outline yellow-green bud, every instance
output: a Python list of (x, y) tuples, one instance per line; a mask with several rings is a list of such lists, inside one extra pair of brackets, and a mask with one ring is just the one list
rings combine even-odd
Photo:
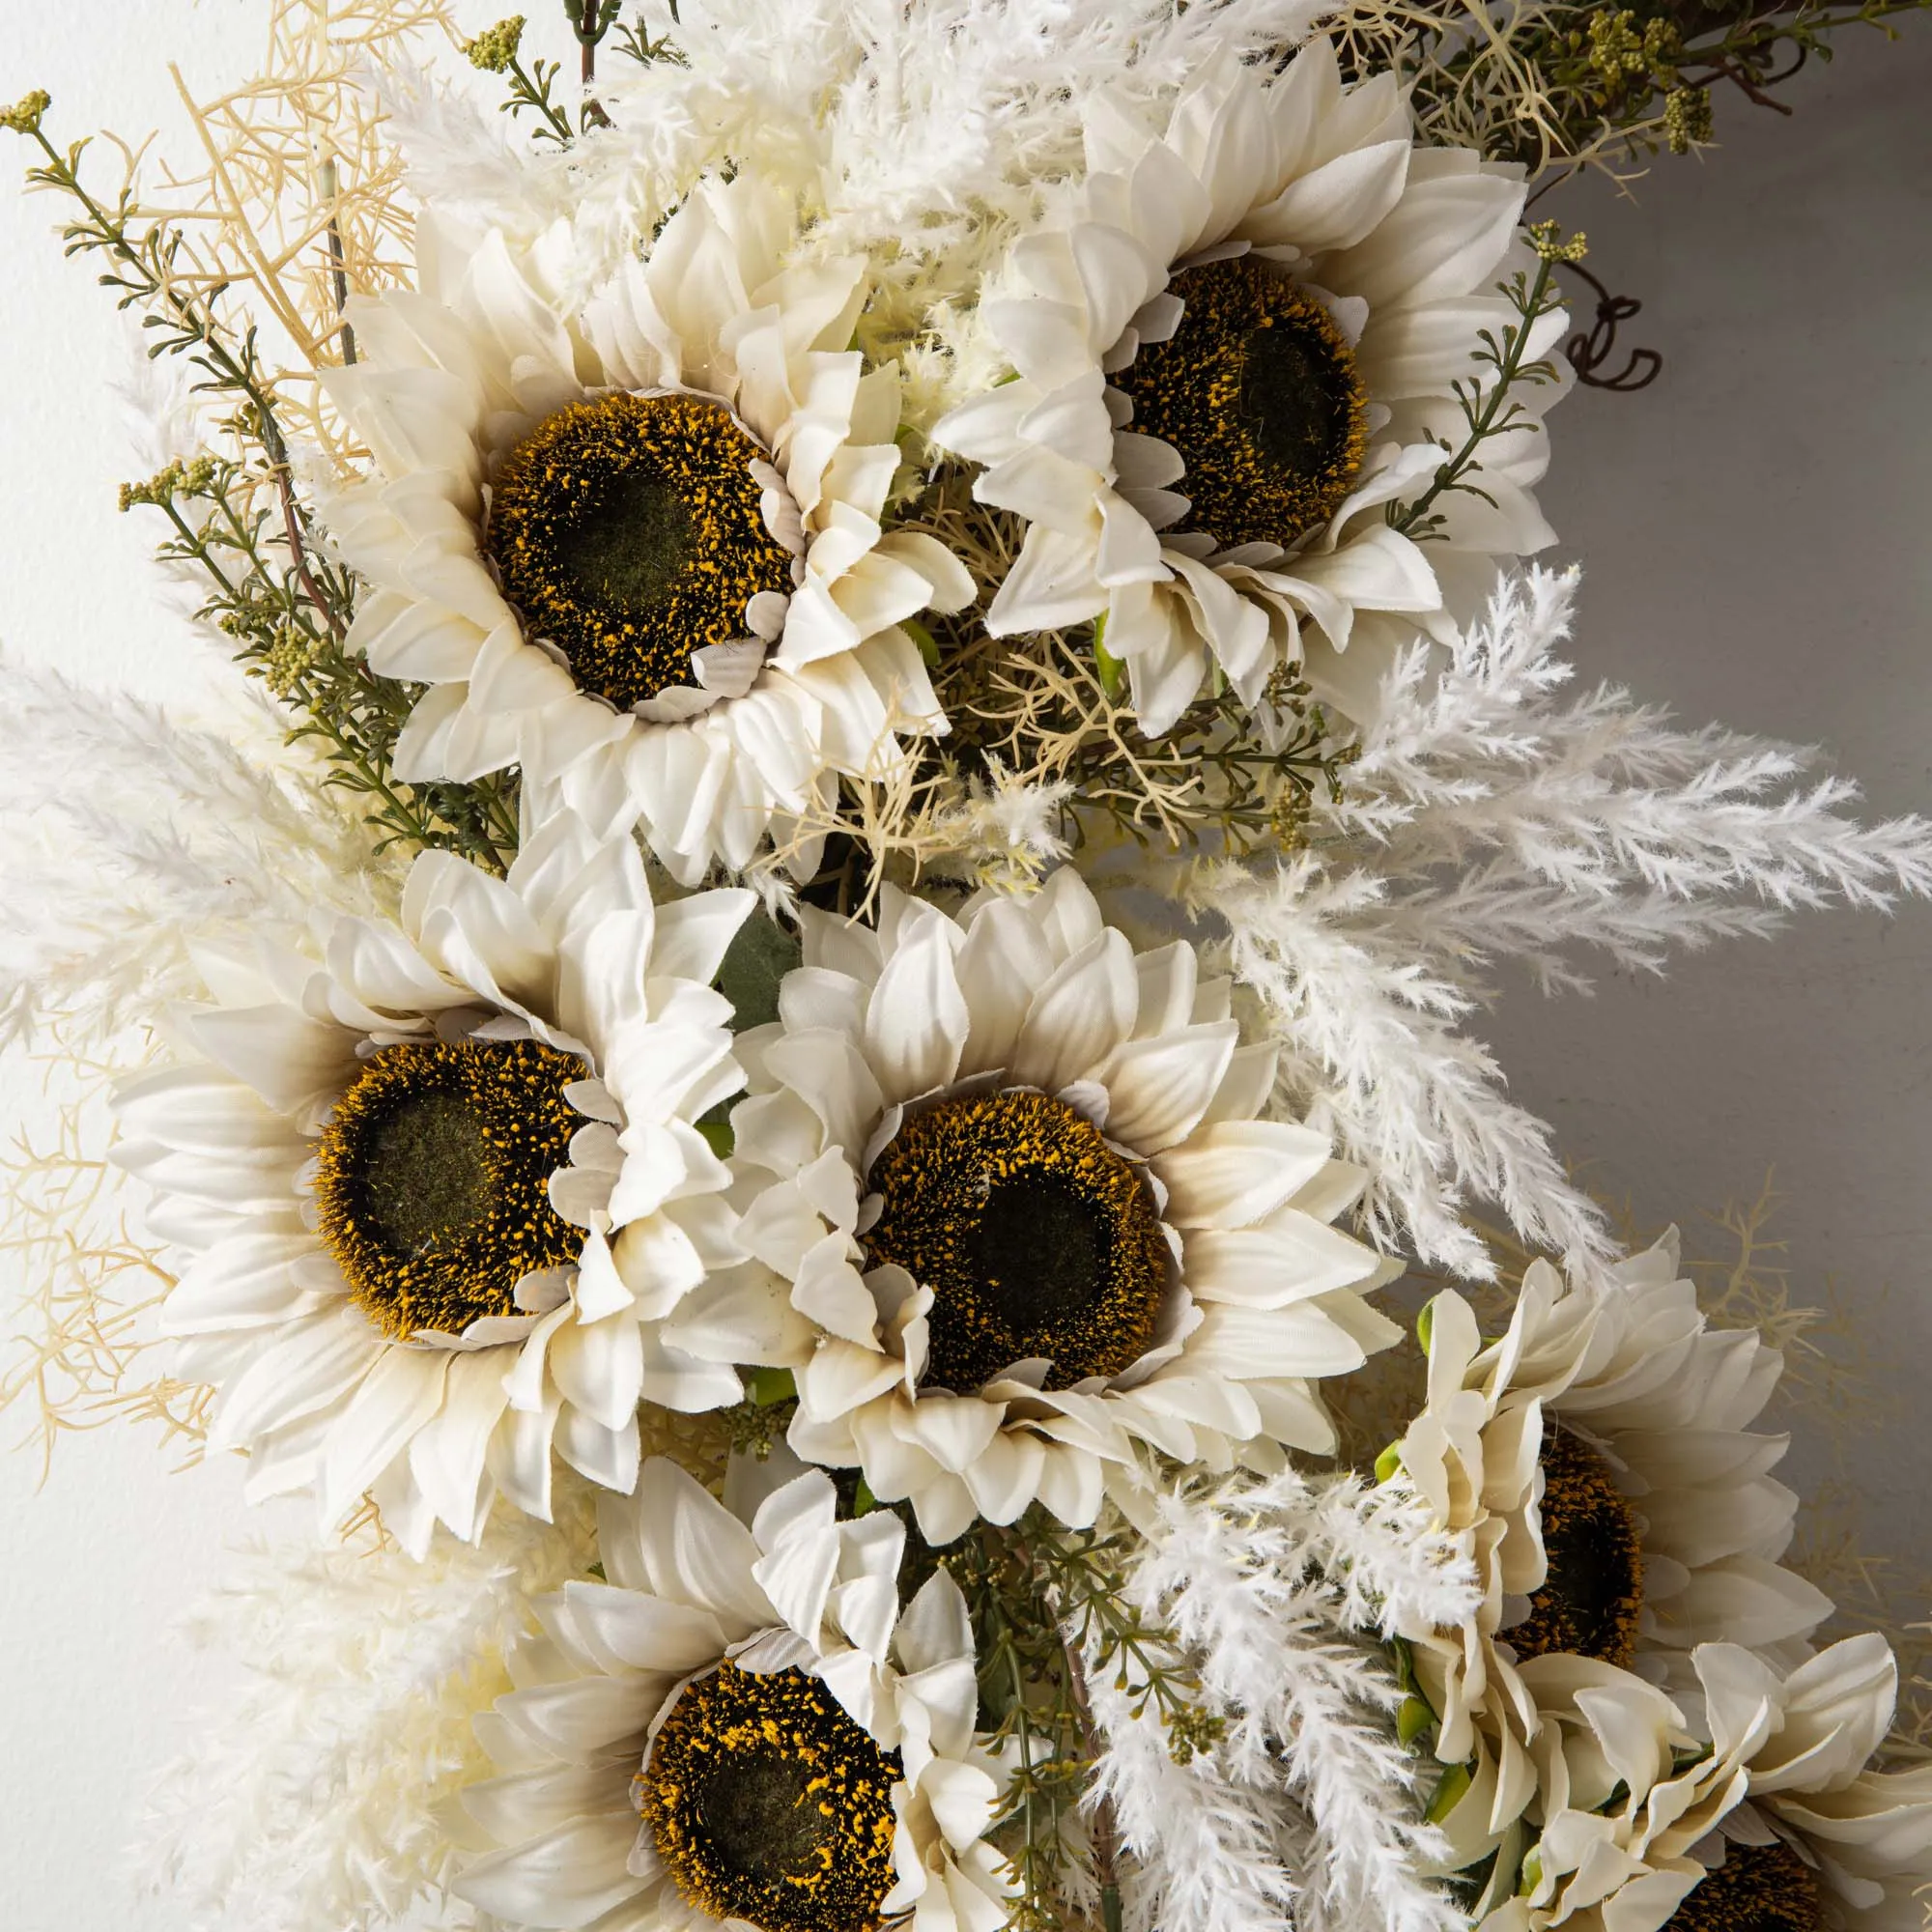
[(1713, 137), (1713, 108), (1708, 89), (1679, 86), (1666, 96), (1664, 105), (1664, 128), (1670, 152), (1677, 155), (1689, 154), (1693, 146), (1710, 142)]
[(302, 675), (315, 661), (316, 643), (292, 625), (284, 623), (263, 660), (263, 677), (274, 696), (285, 700), (293, 696)]
[(170, 502), (186, 481), (185, 473), (179, 461), (172, 461), (152, 477), (142, 482), (121, 485), (118, 495), (119, 509), (124, 513), (138, 505), (162, 506)]
[(1613, 91), (1620, 91), (1625, 79), (1644, 73), (1647, 64), (1644, 39), (1634, 30), (1635, 15), (1630, 9), (1613, 12), (1605, 7), (1593, 14), (1588, 23), (1591, 64)]
[(1562, 236), (1559, 224), (1552, 219), (1530, 225), (1527, 236), (1533, 249), (1542, 260), (1552, 263), (1579, 263), (1587, 255), (1587, 240), (1584, 232), (1579, 230), (1566, 240)]
[(0, 112), (0, 124), (17, 133), (32, 135), (39, 131), (43, 117), (50, 105), (50, 97), (45, 91), (37, 89), (29, 93), (11, 107)]
[(526, 16), (515, 15), (503, 19), (466, 43), (463, 50), (474, 67), (481, 71), (500, 73), (508, 70), (517, 57)]

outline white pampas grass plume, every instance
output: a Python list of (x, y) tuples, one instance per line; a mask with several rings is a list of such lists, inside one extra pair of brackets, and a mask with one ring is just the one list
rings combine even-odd
[(469, 1909), (442, 1899), (455, 1850), (440, 1814), (462, 1783), (488, 1771), (470, 1720), (510, 1685), (502, 1659), (529, 1623), (531, 1598), (585, 1572), (595, 1553), (590, 1503), (575, 1490), (558, 1497), (556, 1526), (499, 1510), (475, 1548), (440, 1538), (421, 1565), (393, 1550), (258, 1547), (247, 1552), (198, 1620), (197, 1638), (240, 1661), (245, 1688), (229, 1706), (206, 1719), (189, 1749), (154, 1781), (132, 1868), (151, 1894), (165, 1895), (195, 1932), (377, 1932), (428, 1906), (445, 1927), (473, 1924)]
[[(1456, 1932), (1463, 1917), (1424, 1870), (1442, 1848), (1421, 1816), (1418, 1761), (1397, 1741), (1392, 1720), (1402, 1693), (1366, 1637), (1412, 1611), (1454, 1625), (1473, 1612), (1479, 1591), (1465, 1553), (1404, 1492), (1368, 1490), (1352, 1475), (1311, 1481), (1290, 1469), (1268, 1477), (1182, 1482), (1135, 1505), (1145, 1541), (1126, 1583), (1127, 1600), (1171, 1634), (1198, 1675), (1204, 1706), (1226, 1722), (1220, 1742), (1183, 1767), (1171, 1762), (1157, 1719), (1089, 1645), (1094, 1716), (1106, 1740), (1095, 1783), (1159, 1896), (1154, 1916), (1167, 1932), (1229, 1932), (1234, 1925), (1260, 1925), (1293, 1899), (1296, 1926), (1364, 1932)], [(1230, 1862), (1247, 1871), (1246, 1891), (1226, 1899)]]
[[(572, 158), (580, 249), (595, 244), (611, 263), (639, 243), (706, 171), (731, 166), (799, 185), (812, 226), (808, 251), (870, 256), (880, 282), (871, 326), (895, 348), (920, 337), (936, 303), (973, 299), (986, 271), (1084, 171), (1084, 113), (1101, 91), (1152, 121), (1190, 73), (1218, 52), (1285, 48), (1302, 40), (1321, 10), (1310, 0), (1205, 0), (1181, 9), (1165, 0), (805, 0), (777, 9), (764, 0), (690, 0), (672, 35), (684, 64), (611, 65), (598, 87), (615, 127), (578, 144)], [(915, 420), (927, 421), (952, 399), (945, 381), (914, 385)]]
[(56, 673), (0, 661), (0, 895), (13, 913), (0, 934), (0, 1045), (58, 1020), (70, 1041), (105, 1037), (201, 990), (190, 953), (194, 941), (271, 924), (299, 925), (319, 907), (373, 912), (394, 893), (390, 866), (370, 856), (371, 837), (304, 753), (282, 744), (282, 726), (266, 704), (247, 697), (216, 729), (125, 695), (85, 688)]
[(1264, 1795), (1241, 1788), (1225, 1776), (1211, 1754), (1198, 1754), (1185, 1766), (1175, 1762), (1158, 1714), (1099, 1662), (1089, 1649), (1089, 1699), (1095, 1727), (1105, 1742), (1089, 1789), (1089, 1804), (1110, 1805), (1122, 1843), (1138, 1861), (1142, 1881), (1135, 1899), (1136, 1918), (1170, 1932), (1292, 1932), (1296, 1884), (1279, 1859)]
[(1518, 961), (1545, 992), (1589, 988), (1580, 954), (1595, 948), (1623, 969), (1660, 972), (1672, 949), (1773, 932), (1791, 910), (1837, 901), (1875, 908), (1932, 892), (1932, 824), (1915, 815), (1865, 826), (1844, 812), (1857, 788), (1839, 778), (1806, 779), (1819, 753), (1714, 727), (1687, 731), (1613, 685), (1563, 698), (1575, 671), (1559, 653), (1570, 633), (1577, 574), (1534, 569), (1501, 580), (1487, 612), (1446, 654), (1419, 642), (1397, 661), (1339, 800), (1318, 798), (1309, 849), (1281, 860), (1200, 865), (1185, 897), (1221, 931), (1221, 952), (1282, 1043), (1281, 1098), (1370, 1172), (1362, 1218), (1376, 1239), (1476, 1278), (1493, 1271), (1488, 1252), (1460, 1217), (1472, 1201), (1496, 1203), (1520, 1237), (1584, 1262), (1609, 1255), (1600, 1210), (1563, 1173), (1545, 1124), (1506, 1098), (1503, 1074), (1466, 1024), (1494, 992), (1487, 974), (1500, 960)]

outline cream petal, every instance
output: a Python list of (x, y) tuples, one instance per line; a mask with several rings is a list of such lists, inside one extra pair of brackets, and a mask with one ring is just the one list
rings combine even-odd
[(339, 1299), (334, 1293), (302, 1288), (292, 1265), (316, 1251), (314, 1235), (243, 1232), (230, 1236), (209, 1249), (183, 1272), (165, 1300), (161, 1320), (162, 1333), (178, 1336), (268, 1326), (312, 1314)]
[(366, 601), (357, 613), (344, 646), (347, 655), (362, 654), (379, 674), (422, 683), (458, 682), (469, 679), (488, 633), (467, 616), (397, 592), (384, 591)]
[(1073, 625), (1097, 616), (1108, 605), (1107, 595), (1094, 576), (1094, 546), (1093, 538), (1057, 531), (1040, 523), (1030, 526), (1019, 554), (1004, 579), (985, 618), (987, 632), (997, 638)]
[(1314, 1303), (1297, 1303), (1285, 1308), (1264, 1310), (1218, 1305), (1204, 1308), (1202, 1325), (1189, 1340), (1184, 1360), (1193, 1371), (1242, 1380), (1290, 1377), (1314, 1378), (1350, 1373), (1367, 1358), (1362, 1345), (1329, 1314)]
[(643, 1359), (641, 1337), (636, 1314), (624, 1310), (597, 1321), (565, 1322), (551, 1341), (549, 1370), (565, 1401), (609, 1430), (618, 1430), (633, 1419), (641, 1393)]
[(491, 1474), (514, 1507), (546, 1522), (551, 1517), (551, 1449), (561, 1407), (561, 1398), (554, 1389), (546, 1392), (541, 1406), (528, 1411), (507, 1406), (491, 1437), (488, 1461)]
[(962, 941), (952, 921), (924, 920), (889, 956), (867, 1002), (864, 1049), (885, 1101), (894, 1104), (928, 1092), (954, 1079), (969, 1036), (972, 1020), (953, 962)]
[(1324, 1136), (1291, 1122), (1236, 1121), (1217, 1122), (1199, 1132), (1187, 1145), (1165, 1151), (1151, 1165), (1169, 1194), (1168, 1218), (1182, 1227), (1233, 1229), (1252, 1225), (1286, 1203), (1327, 1163), (1328, 1146)]
[(556, 1928), (556, 1932), (580, 1932), (640, 1889), (626, 1865), (637, 1832), (637, 1819), (627, 1803), (622, 1809), (574, 1819), (511, 1849), (493, 1853), (467, 1865), (451, 1887), (458, 1896), (510, 1924)]
[(481, 1505), (487, 1492), (487, 1455), (490, 1439), (506, 1406), (503, 1351), (487, 1350), (454, 1355), (449, 1362), (440, 1413), (412, 1439), (409, 1465), (422, 1493), (439, 1518), (462, 1540), (468, 1541), (481, 1528)]
[(390, 1346), (354, 1307), (299, 1320), (252, 1358), (240, 1376), (220, 1389), (208, 1437), (211, 1449), (247, 1447), (262, 1434), (331, 1408), (353, 1391)]
[(356, 1068), (355, 1037), (338, 1027), (310, 1020), (284, 1005), (239, 1009), (213, 1009), (187, 1013), (182, 1020), (183, 1030), (204, 1054), (257, 1093), (269, 1106), (283, 1114), (298, 1114), (323, 1096), (345, 1087)]
[(1036, 922), (1016, 902), (994, 899), (976, 909), (955, 964), (956, 980), (971, 1012), (970, 1030), (958, 1063), (958, 1073), (966, 1076), (1005, 1065), (1012, 1056), (1035, 989), (1054, 972), (1055, 958)]
[(1131, 947), (1123, 934), (1108, 928), (1058, 968), (1034, 995), (1013, 1052), (1010, 1070), (1015, 1077), (1053, 1092), (1091, 1073), (1131, 1032), (1136, 1015), (1138, 992)]
[(600, 1542), (607, 1537), (625, 1552), (622, 1574), (606, 1564), (613, 1581), (713, 1612), (734, 1637), (775, 1621), (772, 1605), (752, 1580), (752, 1570), (761, 1553), (752, 1534), (683, 1469), (664, 1459), (653, 1458), (643, 1465), (634, 1500), (599, 1499)]
[(1122, 1043), (1109, 1059), (1100, 1075), (1109, 1094), (1108, 1136), (1145, 1153), (1160, 1152), (1193, 1133), (1220, 1086), (1238, 1037), (1237, 1023), (1232, 1021)]
[(325, 1523), (337, 1524), (364, 1491), (440, 1409), (449, 1358), (443, 1350), (390, 1347), (378, 1358), (332, 1428), (325, 1456), (320, 1505)]
[(1346, 152), (1291, 183), (1277, 197), (1243, 217), (1239, 232), (1258, 246), (1293, 245), (1306, 257), (1352, 247), (1364, 239), (1398, 204), (1407, 179), (1411, 147), (1406, 137)]
[(861, 1276), (847, 1257), (848, 1236), (836, 1233), (826, 1235), (808, 1249), (798, 1264), (790, 1297), (792, 1306), (821, 1329), (862, 1349), (877, 1348), (878, 1310)]

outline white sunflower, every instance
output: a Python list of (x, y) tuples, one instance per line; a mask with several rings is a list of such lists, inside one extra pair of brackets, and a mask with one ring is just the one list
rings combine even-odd
[(454, 1889), (498, 1927), (678, 1932), (719, 1921), (767, 1932), (846, 1932), (885, 1920), (934, 1932), (997, 1932), (1008, 1917), (1009, 1869), (984, 1839), (1001, 1793), (996, 1765), (976, 1741), (977, 1673), (966, 1605), (955, 1582), (941, 1570), (900, 1609), (896, 1586), (906, 1529), (889, 1511), (838, 1522), (832, 1480), (812, 1470), (768, 1495), (748, 1526), (673, 1463), (650, 1462), (632, 1499), (603, 1498), (598, 1515), (604, 1582), (572, 1582), (535, 1606), (544, 1633), (510, 1659), (514, 1689), (477, 1727), (502, 1776), (469, 1787), (462, 1800), (488, 1848), (468, 1862)]
[(1539, 1797), (1534, 1745), (1544, 1722), (1531, 1660), (1578, 1659), (1594, 1666), (1591, 1684), (1614, 1688), (1629, 1671), (1674, 1690), (1689, 1684), (1694, 1646), (1728, 1639), (1789, 1664), (1804, 1657), (1803, 1640), (1832, 1610), (1828, 1598), (1776, 1561), (1790, 1543), (1797, 1496), (1770, 1475), (1789, 1438), (1753, 1431), (1783, 1364), (1754, 1331), (1711, 1328), (1680, 1268), (1675, 1234), (1594, 1279), (1568, 1284), (1547, 1262), (1529, 1267), (1506, 1334), (1486, 1348), (1467, 1303), (1451, 1292), (1435, 1297), (1427, 1313), (1428, 1402), (1391, 1453), (1447, 1528), (1464, 1535), (1487, 1593), (1476, 1617), (1461, 1631), (1406, 1631), (1417, 1687), (1436, 1717), (1435, 1755), (1448, 1766), (1474, 1765), (1471, 1788), (1444, 1820), (1459, 1858), (1469, 1862), (1493, 1851)]
[(1884, 1638), (1868, 1634), (1847, 1638), (1784, 1668), (1735, 1643), (1703, 1643), (1690, 1653), (1686, 1691), (1675, 1696), (1586, 1659), (1549, 1654), (1524, 1666), (1549, 1718), (1538, 1741), (1540, 1833), (1515, 1891), (1478, 1918), (1485, 1932), (1538, 1932), (1558, 1925), (1580, 1932), (1821, 1932), (1827, 1927), (1916, 1932), (1923, 1925), (1922, 1890), (1932, 1878), (1932, 1767), (1887, 1773), (1870, 1762), (1889, 1729), (1896, 1698), (1897, 1664)]
[(552, 1449), (596, 1483), (627, 1491), (637, 1478), (639, 1400), (699, 1410), (738, 1399), (738, 1378), (664, 1344), (656, 1321), (728, 1246), (727, 1173), (696, 1122), (743, 1085), (731, 1053), (730, 1006), (709, 983), (754, 896), (745, 890), (707, 892), (654, 908), (633, 841), (598, 841), (575, 816), (560, 812), (528, 836), (506, 882), (434, 850), (413, 861), (397, 923), (343, 917), (323, 929), (319, 953), (264, 942), (250, 957), (210, 962), (217, 1004), (182, 1014), (178, 1030), (189, 1057), (120, 1090), (118, 1161), (154, 1190), (148, 1223), (171, 1249), (178, 1277), (160, 1316), (184, 1380), (215, 1385), (210, 1444), (249, 1453), (251, 1497), (314, 1489), (325, 1525), (335, 1525), (368, 1491), (400, 1542), (420, 1554), (438, 1519), (462, 1539), (477, 1535), (497, 1490), (524, 1512), (548, 1517)]
[(808, 915), (803, 965), (781, 982), (779, 1023), (739, 1036), (753, 1094), (732, 1112), (743, 1263), (696, 1293), (677, 1332), (688, 1352), (791, 1369), (799, 1397), (789, 1442), (809, 1462), (859, 1469), (875, 1497), (910, 1501), (929, 1542), (950, 1542), (978, 1516), (1006, 1524), (1037, 1499), (1069, 1526), (1093, 1522), (1109, 1469), (1125, 1476), (1143, 1449), (1225, 1469), (1238, 1460), (1278, 1463), (1281, 1445), (1326, 1451), (1335, 1438), (1312, 1379), (1352, 1370), (1398, 1332), (1361, 1297), (1400, 1270), (1327, 1223), (1358, 1194), (1361, 1175), (1330, 1159), (1327, 1140), (1300, 1124), (1258, 1119), (1273, 1093), (1274, 1046), (1240, 1044), (1226, 980), (1198, 980), (1194, 949), (1179, 942), (1138, 955), (1065, 867), (1030, 901), (982, 895), (960, 918), (887, 890), (876, 927)]
[[(1453, 386), (1486, 377), (1476, 355), (1517, 319), (1498, 283), (1529, 258), (1516, 232), (1525, 194), (1520, 169), (1485, 162), (1473, 151), (1417, 147), (1399, 79), (1389, 72), (1345, 87), (1330, 43), (1313, 40), (1276, 75), (1220, 55), (1188, 81), (1159, 135), (1102, 97), (1088, 113), (1089, 176), (1075, 219), (1018, 242), (1005, 289), (982, 298), (980, 315), (1017, 378), (963, 403), (933, 428), (939, 445), (984, 467), (974, 495), (1029, 521), (1025, 543), (990, 609), (987, 628), (1000, 637), (1103, 618), (1105, 650), (1125, 663), (1142, 728), (1165, 732), (1217, 669), (1250, 706), (1260, 706), (1277, 667), (1301, 667), (1319, 695), (1366, 719), (1394, 648), (1418, 630), (1450, 636), (1446, 608), (1488, 586), (1494, 557), (1529, 554), (1554, 540), (1528, 491), (1548, 463), (1539, 415), (1557, 389), (1520, 385), (1520, 416), (1481, 450), (1480, 493), (1447, 492), (1431, 504), (1426, 543), (1392, 526), (1391, 507), (1415, 501), (1468, 431)], [(1563, 331), (1560, 311), (1536, 324), (1524, 359), (1544, 357)]]
[(970, 602), (971, 577), (932, 538), (881, 526), (899, 460), (897, 370), (866, 370), (848, 345), (866, 289), (860, 260), (784, 266), (796, 231), (789, 196), (749, 176), (700, 185), (639, 261), (573, 320), (550, 291), (550, 257), (568, 255), (566, 227), (521, 254), (500, 232), (463, 244), (427, 223), (418, 248), (421, 287), (351, 303), (360, 361), (324, 376), (330, 396), (374, 455), (375, 474), (324, 504), (339, 554), (369, 583), (350, 638), (377, 671), (427, 686), (395, 750), (396, 774), (407, 781), (468, 780), (513, 765), (563, 794), (606, 834), (639, 818), (655, 853), (687, 885), (716, 860), (742, 868), (765, 838), (820, 801), (833, 773), (882, 775), (899, 755), (898, 735), (945, 729), (919, 650), (900, 623), (923, 609)]

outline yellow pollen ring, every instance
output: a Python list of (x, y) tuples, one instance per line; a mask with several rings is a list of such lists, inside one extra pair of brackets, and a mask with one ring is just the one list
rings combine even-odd
[(623, 709), (695, 681), (690, 659), (695, 650), (747, 638), (747, 605), (760, 592), (790, 594), (794, 556), (764, 525), (762, 488), (752, 467), (767, 461), (764, 451), (723, 405), (685, 393), (642, 396), (619, 392), (568, 406), (542, 423), (506, 460), (494, 485), (484, 542), (508, 600), (518, 608), (529, 632), (561, 649), (580, 687)]
[(945, 1100), (909, 1118), (880, 1154), (867, 1179), (882, 1207), (865, 1241), (872, 1264), (896, 1264), (934, 1293), (925, 1383), (968, 1393), (1018, 1360), (1043, 1357), (1052, 1363), (1045, 1386), (1065, 1389), (1088, 1378), (1122, 1374), (1151, 1345), (1166, 1293), (1172, 1258), (1147, 1180), (1091, 1123), (1064, 1102), (1033, 1090), (1015, 1089), (988, 1095)]
[(1285, 547), (1328, 521), (1350, 494), (1368, 445), (1368, 397), (1351, 346), (1325, 305), (1253, 254), (1180, 270), (1169, 287), (1183, 302), (1183, 316), (1172, 339), (1142, 347), (1131, 364), (1110, 379), (1133, 402), (1133, 428), (1167, 441), (1184, 460), (1185, 476), (1174, 486), (1192, 504), (1182, 528), (1210, 534), (1221, 549), (1257, 541)]
[(398, 1340), (423, 1330), (458, 1336), (475, 1320), (515, 1315), (514, 1291), (525, 1274), (577, 1262), (584, 1236), (555, 1213), (547, 1193), (551, 1175), (569, 1165), (571, 1138), (585, 1123), (563, 1092), (587, 1071), (578, 1057), (527, 1040), (403, 1042), (378, 1051), (340, 1098), (317, 1147), (314, 1189), (320, 1233), (362, 1312)]
[(769, 1932), (870, 1932), (894, 1882), (892, 1788), (901, 1779), (898, 1753), (885, 1751), (840, 1708), (822, 1683), (795, 1668), (768, 1674), (747, 1672), (728, 1661), (681, 1690), (633, 1785), (633, 1801), (653, 1834), (660, 1861), (688, 1903), (717, 1918), (739, 1918)]

